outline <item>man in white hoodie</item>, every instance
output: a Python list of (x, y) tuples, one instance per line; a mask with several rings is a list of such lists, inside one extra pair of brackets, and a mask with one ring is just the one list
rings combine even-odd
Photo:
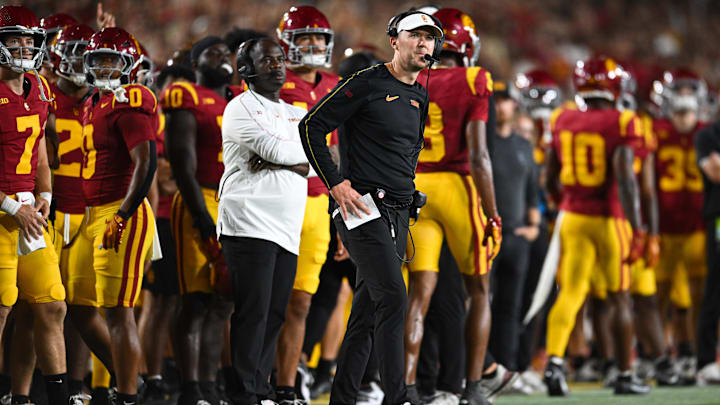
[(227, 105), (223, 118), (223, 144), (225, 172), (221, 181), (217, 233), (220, 237), (231, 280), (235, 309), (231, 322), (231, 346), (232, 362), (240, 381), (233, 403), (245, 405), (255, 404), (267, 397), (271, 390), (268, 382), (278, 337), (294, 281), (307, 193), (307, 176), (309, 168), (300, 140), (297, 126), (306, 111), (279, 100), (279, 92), (285, 80), (285, 55), (279, 44), (267, 37), (241, 44), (237, 62), (238, 73), (249, 84), (249, 90), (234, 99)]

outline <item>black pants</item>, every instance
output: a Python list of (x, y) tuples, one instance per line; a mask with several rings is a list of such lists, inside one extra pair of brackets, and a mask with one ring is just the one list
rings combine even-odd
[(497, 361), (511, 370), (518, 370), (517, 354), (520, 343), (520, 336), (523, 329), (521, 312), (526, 278), (528, 270), (530, 244), (524, 237), (513, 235), (512, 230), (503, 233), (502, 247), (494, 262), (491, 275), (493, 283), (493, 291), (491, 308), (492, 316), (492, 327), (489, 348)]
[(159, 239), (163, 255), (162, 259), (152, 262), (151, 269), (153, 276), (143, 278), (143, 282), (144, 286), (155, 295), (170, 296), (179, 295), (179, 284), (176, 257), (176, 251), (175, 244), (172, 233), (171, 223), (169, 218), (157, 218), (156, 223)]
[(706, 223), (707, 231), (706, 239), (707, 261), (707, 273), (703, 298), (699, 313), (697, 341), (698, 361), (698, 370), (716, 360), (716, 352), (718, 341), (718, 322), (720, 319), (720, 241), (717, 237), (715, 220), (711, 220)]
[[(357, 267), (357, 286), (347, 330), (339, 353), (337, 370), (332, 389), (330, 404), (354, 404), (369, 357), (374, 345), (379, 363), (381, 383), (385, 396), (385, 403), (392, 405), (404, 403), (408, 394), (403, 380), (404, 368), (404, 331), (408, 300), (399, 257), (404, 257), (407, 239), (409, 210), (385, 209), (381, 207), (382, 216), (350, 231), (345, 226), (341, 215), (336, 215), (334, 220), (343, 241)], [(390, 224), (394, 225), (396, 239), (391, 238)]]
[(231, 353), (233, 366), (239, 378), (238, 397), (234, 403), (244, 405), (255, 404), (270, 394), (271, 390), (268, 380), (270, 375), (280, 328), (283, 323), (296, 272), (297, 256), (289, 252), (272, 242), (264, 240), (244, 237), (233, 237), (222, 235), (220, 239), (231, 280), (235, 311), (231, 318)]
[(458, 394), (462, 393), (462, 382), (465, 376), (465, 345), (464, 332), (466, 313), (465, 301), (467, 297), (465, 291), (462, 275), (446, 244), (444, 242), (439, 263), (438, 283), (433, 294), (425, 321), (425, 331), (421, 347), (417, 370), (417, 385), (422, 394), (432, 394), (436, 389)]

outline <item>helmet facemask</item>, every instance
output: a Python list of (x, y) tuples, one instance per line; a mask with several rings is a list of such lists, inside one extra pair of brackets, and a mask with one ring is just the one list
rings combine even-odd
[[(83, 64), (83, 55), (89, 42), (85, 40), (77, 40), (75, 41), (68, 41), (58, 44), (53, 51), (60, 59), (56, 73), (59, 76), (72, 82), (79, 87), (86, 85), (86, 77)], [(75, 68), (79, 65), (79, 69)]]
[(130, 83), (130, 75), (135, 66), (134, 57), (126, 53), (106, 48), (102, 48), (84, 53), (84, 67), (86, 74), (87, 82), (94, 87), (102, 90), (113, 91), (122, 86)]
[[(334, 43), (334, 36), (332, 30), (324, 28), (306, 28), (304, 29), (297, 29), (292, 32), (287, 31), (283, 33), (283, 39), (288, 46), (288, 53), (287, 57), (290, 65), (294, 65), (314, 67), (330, 67), (332, 54)], [(326, 44), (323, 48), (315, 45), (297, 45), (295, 41), (297, 37), (309, 34), (322, 34), (325, 38)]]
[[(0, 28), (0, 64), (8, 67), (15, 72), (20, 73), (32, 72), (38, 70), (42, 66), (44, 54), (45, 42), (45, 31), (41, 28), (30, 28), (19, 26)], [(29, 47), (21, 44), (16, 44), (6, 45), (10, 36), (15, 37), (23, 37), (32, 36), (34, 41), (33, 46)], [(33, 56), (30, 60), (23, 57), (27, 50), (30, 50)], [(14, 57), (12, 52), (17, 52), (19, 57)]]

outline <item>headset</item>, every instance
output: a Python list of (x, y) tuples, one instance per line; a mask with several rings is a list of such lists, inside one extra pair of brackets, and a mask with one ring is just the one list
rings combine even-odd
[(432, 63), (439, 63), (440, 54), (444, 40), (444, 33), (442, 24), (437, 18), (430, 14), (417, 10), (410, 10), (397, 15), (390, 20), (387, 27), (386, 34), (390, 37), (396, 38), (399, 34), (397, 27), (402, 20), (407, 17), (414, 14), (423, 14), (430, 18), (433, 22), (443, 33), (441, 37), (436, 37), (435, 40), (434, 49), (432, 55), (426, 54), (425, 59)]
[(241, 79), (247, 81), (251, 78), (259, 76), (255, 71), (254, 63), (250, 55), (250, 51), (258, 42), (268, 40), (276, 44), (281, 51), (284, 57), (287, 59), (284, 49), (274, 39), (267, 37), (261, 37), (259, 38), (253, 38), (246, 41), (241, 44), (238, 49), (238, 53), (236, 62), (238, 75)]

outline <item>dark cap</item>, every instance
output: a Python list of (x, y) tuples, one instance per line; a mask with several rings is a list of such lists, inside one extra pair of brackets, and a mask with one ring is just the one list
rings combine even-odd
[(220, 37), (211, 35), (201, 39), (194, 44), (191, 50), (190, 54), (192, 62), (196, 62), (203, 51), (208, 48), (217, 44), (221, 43), (225, 43)]

